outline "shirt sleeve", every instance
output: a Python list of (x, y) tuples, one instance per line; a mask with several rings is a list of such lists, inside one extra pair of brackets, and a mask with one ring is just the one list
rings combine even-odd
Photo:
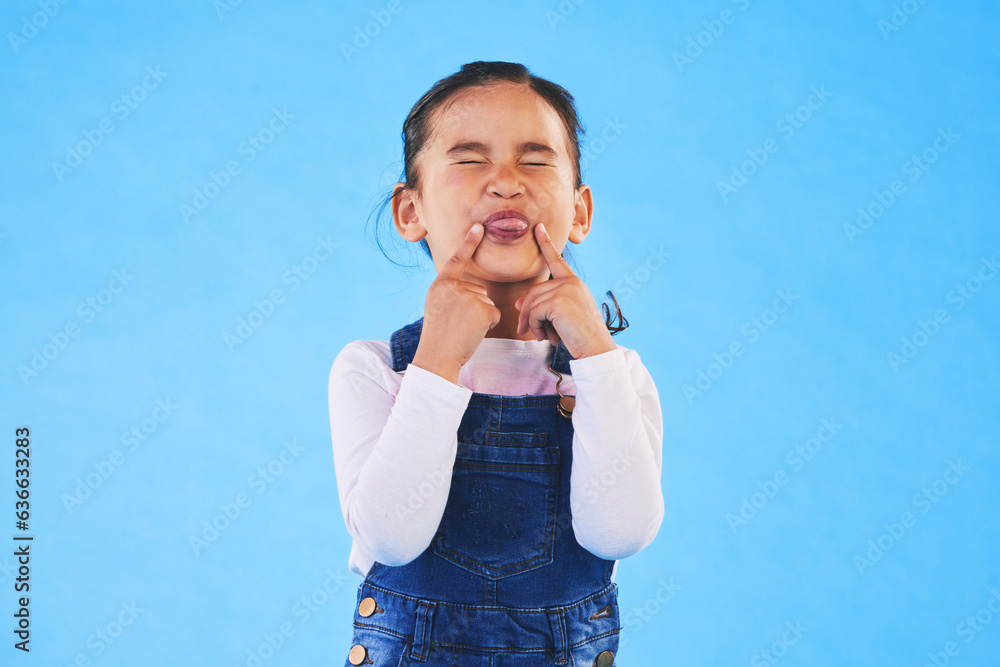
[(664, 504), (661, 483), (662, 461), (662, 414), (655, 384), (636, 352), (619, 347), (609, 352), (569, 362), (577, 393), (572, 419), (574, 428), (573, 459), (571, 474), (571, 506), (574, 532), (580, 545), (595, 555), (607, 559), (620, 559), (636, 554), (651, 543), (658, 531), (664, 515)]
[(401, 378), (372, 350), (356, 342), (345, 347), (333, 363), (329, 380), (329, 406), (334, 459), (341, 510), (350, 536), (376, 561), (392, 566), (404, 565), (419, 556), (429, 545), (441, 521), (449, 493), (457, 445), (457, 431), (473, 392), (410, 363)]

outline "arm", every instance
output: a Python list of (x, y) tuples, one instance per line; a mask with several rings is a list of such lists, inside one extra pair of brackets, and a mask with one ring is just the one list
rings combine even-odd
[(429, 545), (439, 525), (447, 502), (457, 445), (457, 431), (472, 392), (410, 363), (402, 379), (375, 352), (356, 342), (346, 346), (333, 363), (329, 381), (329, 404), (334, 457), (341, 510), (349, 533), (374, 560), (389, 565), (402, 565), (414, 559)]
[(618, 348), (608, 352), (570, 362), (577, 393), (573, 415), (574, 435), (571, 481), (571, 504), (574, 531), (580, 545), (601, 558), (618, 559), (634, 555), (650, 544), (657, 533), (664, 515), (664, 503), (660, 481), (662, 466), (662, 416), (657, 391), (651, 377), (634, 351)]

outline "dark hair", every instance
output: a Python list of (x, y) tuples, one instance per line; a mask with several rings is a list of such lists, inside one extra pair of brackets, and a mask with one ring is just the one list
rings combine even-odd
[[(574, 98), (567, 90), (555, 83), (534, 75), (523, 64), (497, 61), (493, 62), (478, 61), (462, 65), (460, 71), (437, 81), (412, 107), (403, 125), (403, 172), (399, 180), (406, 183), (408, 189), (419, 191), (420, 185), (417, 163), (420, 154), (432, 133), (430, 122), (434, 112), (451, 101), (460, 90), (476, 86), (487, 86), (502, 82), (524, 84), (541, 97), (559, 114), (565, 127), (574, 170), (575, 188), (579, 188), (583, 181), (580, 165), (580, 137), (586, 133), (576, 110)], [(379, 237), (379, 223), (393, 198), (403, 190), (395, 191), (391, 185), (389, 191), (376, 206), (375, 240), (382, 253), (394, 265), (409, 268), (389, 257)], [(608, 329), (614, 334), (627, 328), (628, 324), (621, 312), (616, 300), (609, 290), (606, 294), (614, 301), (618, 319), (623, 325), (613, 327), (609, 306), (602, 304)], [(425, 254), (433, 258), (425, 238), (418, 242)]]

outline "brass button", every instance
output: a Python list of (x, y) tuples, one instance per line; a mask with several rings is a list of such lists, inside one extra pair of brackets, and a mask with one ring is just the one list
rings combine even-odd
[(367, 618), (373, 614), (377, 606), (376, 601), (371, 597), (366, 597), (360, 602), (359, 609), (360, 616)]
[(367, 654), (365, 647), (359, 644), (352, 646), (349, 655), (349, 662), (353, 665), (360, 665), (365, 661)]
[(597, 657), (594, 662), (594, 667), (612, 667), (614, 662), (614, 653), (611, 651), (602, 651)]

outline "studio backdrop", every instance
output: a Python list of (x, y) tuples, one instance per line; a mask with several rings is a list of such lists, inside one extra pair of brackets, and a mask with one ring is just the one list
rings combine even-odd
[(1000, 431), (1000, 234), (997, 230), (999, 11), (995, 3), (928, 0), (629, 2), (564, 0), (475, 3), (384, 0), (357, 3), (206, 0), (154, 3), (11, 0), (0, 9), (2, 111), (0, 177), (0, 609), (4, 618), (2, 665), (115, 666), (292, 666), (345, 664), (359, 579), (347, 567), (350, 544), (337, 494), (326, 390), (332, 361), (351, 340), (381, 340), (421, 315), (435, 268), (401, 238), (381, 251), (373, 234), (377, 203), (402, 176), (401, 125), (413, 103), (437, 81), (476, 59), (518, 62), (573, 93), (586, 130), (580, 163), (594, 196), (593, 231), (567, 254), (599, 304), (612, 289), (630, 326), (614, 341), (637, 352), (657, 385), (662, 411), (664, 520), (652, 545), (618, 563), (622, 666), (814, 665), (996, 665), (1000, 659), (1000, 535), (997, 438)]

